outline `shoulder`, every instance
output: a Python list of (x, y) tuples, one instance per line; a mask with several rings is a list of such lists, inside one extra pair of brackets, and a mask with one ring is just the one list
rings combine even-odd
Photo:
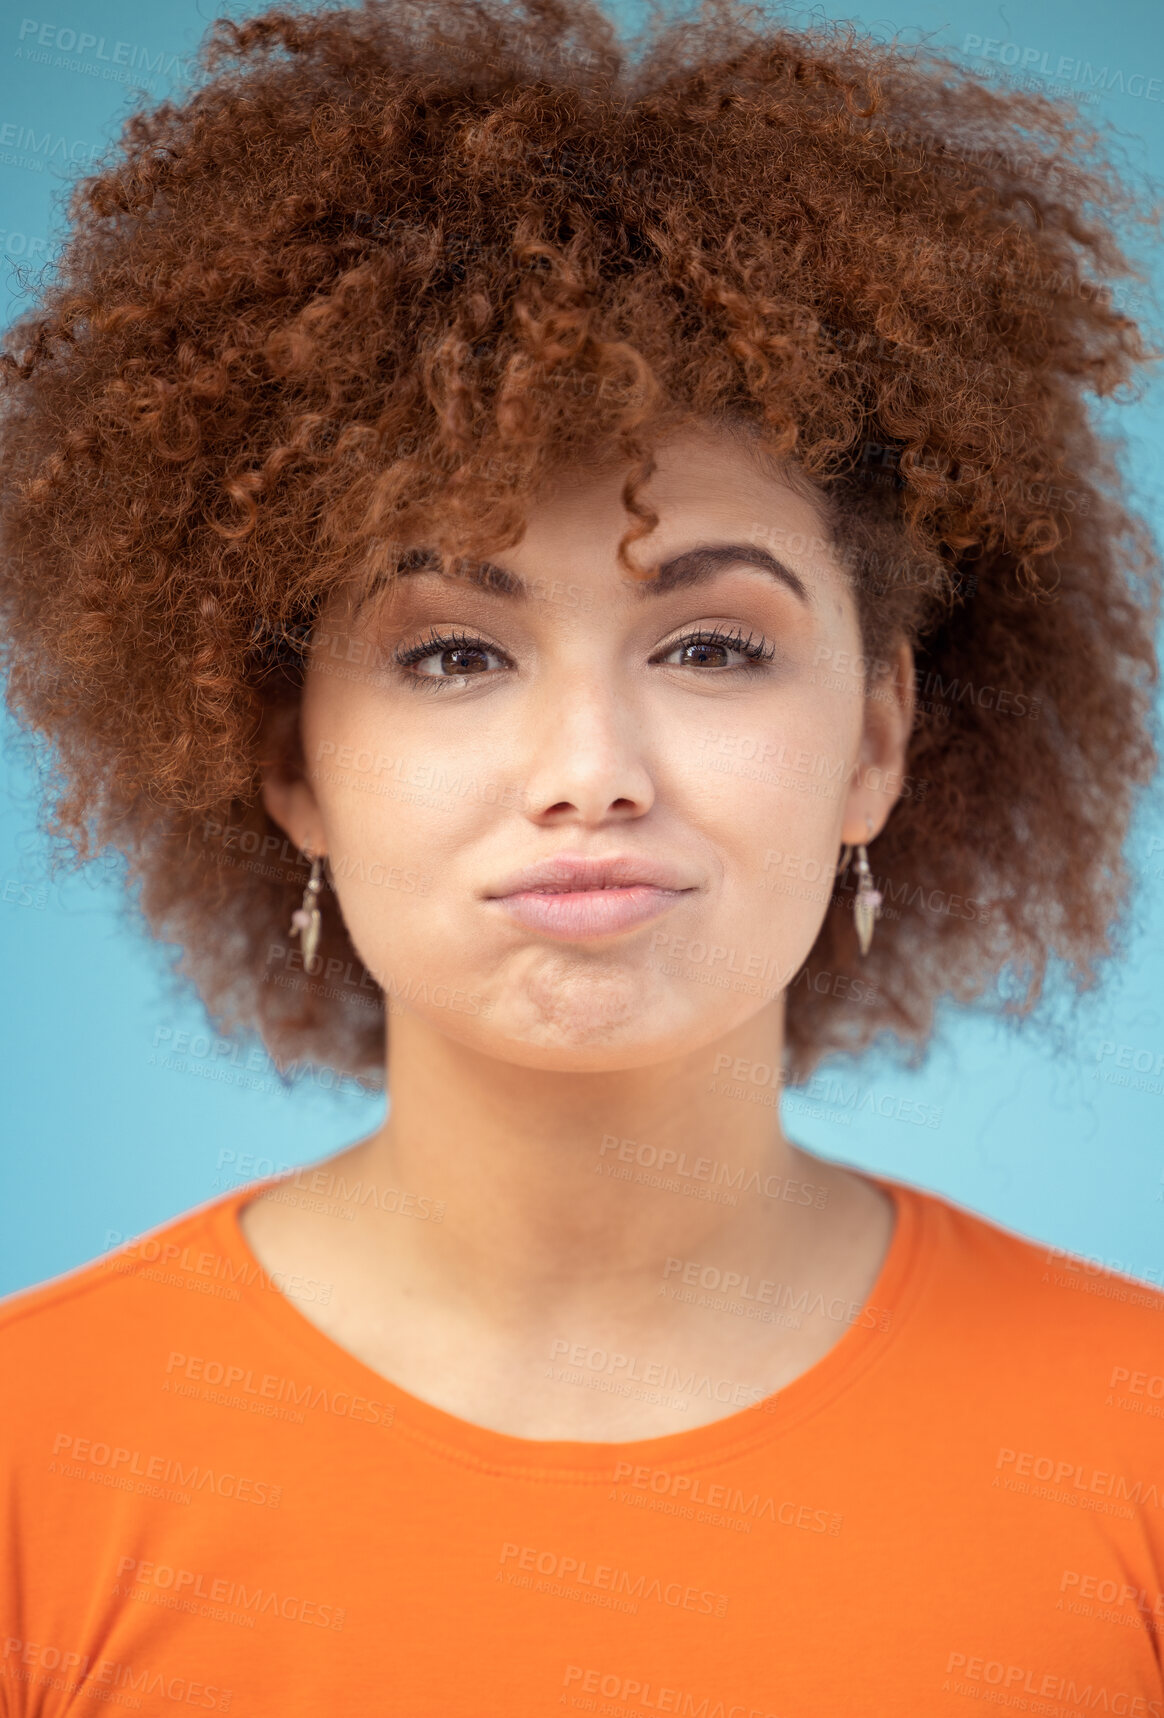
[(1151, 1284), (1123, 1275), (1060, 1246), (1030, 1238), (942, 1196), (898, 1183), (917, 1235), (918, 1302), (933, 1343), (941, 1343), (968, 1373), (989, 1373), (1018, 1399), (1037, 1397), (1074, 1421), (1092, 1411), (1100, 1420), (1141, 1418), (1158, 1435), (1164, 1431), (1164, 1292)]
[(1005, 1294), (1021, 1293), (1044, 1305), (1048, 1320), (1068, 1319), (1075, 1330), (1084, 1324), (1099, 1329), (1155, 1328), (1155, 1321), (1164, 1316), (1164, 1290), (1152, 1283), (1136, 1279), (1057, 1244), (1023, 1234), (1000, 1221), (973, 1210), (948, 1197), (903, 1183), (888, 1183), (903, 1196), (930, 1248), (938, 1252), (949, 1273), (972, 1277), (979, 1294), (992, 1306)]
[(208, 1230), (225, 1210), (252, 1195), (255, 1189), (243, 1188), (219, 1195), (127, 1240), (103, 1254), (41, 1282), (0, 1297), (0, 1335), (7, 1335), (31, 1321), (82, 1314), (94, 1294), (111, 1290), (129, 1278), (156, 1280), (156, 1267), (171, 1264), (193, 1237)]
[(44, 1282), (0, 1299), (0, 1372), (21, 1389), (23, 1425), (36, 1418), (39, 1409), (115, 1393), (138, 1368), (143, 1354), (214, 1316), (238, 1301), (239, 1256), (226, 1240), (230, 1222), (253, 1188), (241, 1188), (206, 1202), (129, 1241), (112, 1252)]

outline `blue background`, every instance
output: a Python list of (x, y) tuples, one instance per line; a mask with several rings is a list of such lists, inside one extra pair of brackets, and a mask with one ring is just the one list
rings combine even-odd
[[(166, 951), (135, 932), (112, 865), (54, 878), (36, 824), (35, 777), (25, 742), (6, 725), (0, 762), (0, 910), (5, 1002), (0, 1294), (58, 1273), (242, 1180), (318, 1158), (363, 1135), (379, 1120), (383, 1102), (332, 1085), (328, 1070), (285, 1090), (260, 1050), (215, 1042), (196, 999), (171, 981)], [(938, 1108), (936, 1129), (790, 1096), (784, 1110), (789, 1135), (810, 1149), (936, 1190), (1020, 1232), (1157, 1283), (1164, 1282), (1164, 824), (1157, 787), (1136, 824), (1127, 852), (1141, 883), (1124, 957), (1110, 969), (1102, 994), (1060, 1011), (1055, 1034), (1010, 1029), (978, 1014), (949, 1010), (924, 1069), (912, 1074), (872, 1062), (839, 1077), (910, 1115), (900, 1097)], [(208, 0), (27, 0), (0, 21), (0, 322), (21, 310), (60, 238), (70, 166), (93, 160), (128, 112), (181, 86), (185, 61), (218, 11)], [(1087, 112), (1118, 127), (1131, 166), (1164, 179), (1164, 11), (1155, 0), (1116, 0), (1103, 8), (1060, 1), (897, 0), (891, 9), (817, 10), (908, 41), (924, 39), (998, 79), (1027, 64), (1044, 87), (1056, 76), (1087, 90)], [(1114, 416), (1127, 442), (1126, 465), (1141, 506), (1160, 535), (1164, 390), (1156, 378)], [(186, 1073), (160, 1066), (166, 1052), (184, 1051)], [(1164, 278), (1164, 247), (1157, 247), (1152, 272)], [(263, 8), (232, 5), (233, 17)], [(638, 16), (612, 4), (621, 21)]]

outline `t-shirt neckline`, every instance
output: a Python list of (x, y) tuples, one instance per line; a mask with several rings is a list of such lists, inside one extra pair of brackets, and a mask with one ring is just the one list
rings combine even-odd
[(526, 1438), (467, 1421), (400, 1387), (329, 1337), (276, 1288), (248, 1243), (240, 1219), (243, 1207), (259, 1194), (289, 1178), (284, 1174), (249, 1183), (203, 1211), (220, 1248), (239, 1268), (242, 1294), (252, 1313), (299, 1351), (318, 1384), (334, 1379), (339, 1387), (391, 1405), (393, 1430), (454, 1462), (498, 1475), (564, 1481), (608, 1483), (627, 1464), (687, 1471), (727, 1462), (791, 1431), (822, 1411), (896, 1347), (914, 1306), (932, 1247), (929, 1200), (910, 1185), (861, 1170), (894, 1201), (895, 1223), (885, 1257), (862, 1309), (889, 1313), (887, 1330), (875, 1320), (855, 1319), (820, 1360), (759, 1403), (694, 1427), (633, 1440), (606, 1441)]

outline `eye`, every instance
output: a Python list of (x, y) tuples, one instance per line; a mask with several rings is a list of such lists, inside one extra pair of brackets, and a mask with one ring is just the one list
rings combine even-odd
[[(745, 638), (740, 628), (728, 629), (713, 627), (699, 629), (674, 642), (658, 660), (666, 664), (731, 671), (752, 669), (771, 659), (775, 647), (749, 632)], [(724, 661), (731, 654), (743, 657), (743, 662)]]
[(480, 638), (456, 632), (442, 633), (433, 629), (425, 638), (414, 645), (396, 650), (393, 655), (393, 662), (413, 685), (422, 685), (427, 690), (437, 690), (443, 684), (452, 684), (487, 674), (491, 665), (503, 665), (509, 660)]

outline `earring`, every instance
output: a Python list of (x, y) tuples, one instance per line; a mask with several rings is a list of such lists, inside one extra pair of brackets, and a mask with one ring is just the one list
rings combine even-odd
[[(305, 887), (301, 906), (293, 912), (289, 936), (300, 935), (305, 970), (309, 971), (316, 954), (321, 928), (321, 914), (317, 899), (323, 887), (321, 872), (323, 862), (317, 855), (311, 858), (311, 872)], [(305, 851), (304, 858), (309, 856)]]
[[(857, 891), (854, 902), (854, 916), (861, 956), (867, 955), (872, 941), (874, 926), (882, 904), (882, 893), (874, 887), (865, 844), (857, 844)], [(866, 826), (871, 830), (871, 821)]]

